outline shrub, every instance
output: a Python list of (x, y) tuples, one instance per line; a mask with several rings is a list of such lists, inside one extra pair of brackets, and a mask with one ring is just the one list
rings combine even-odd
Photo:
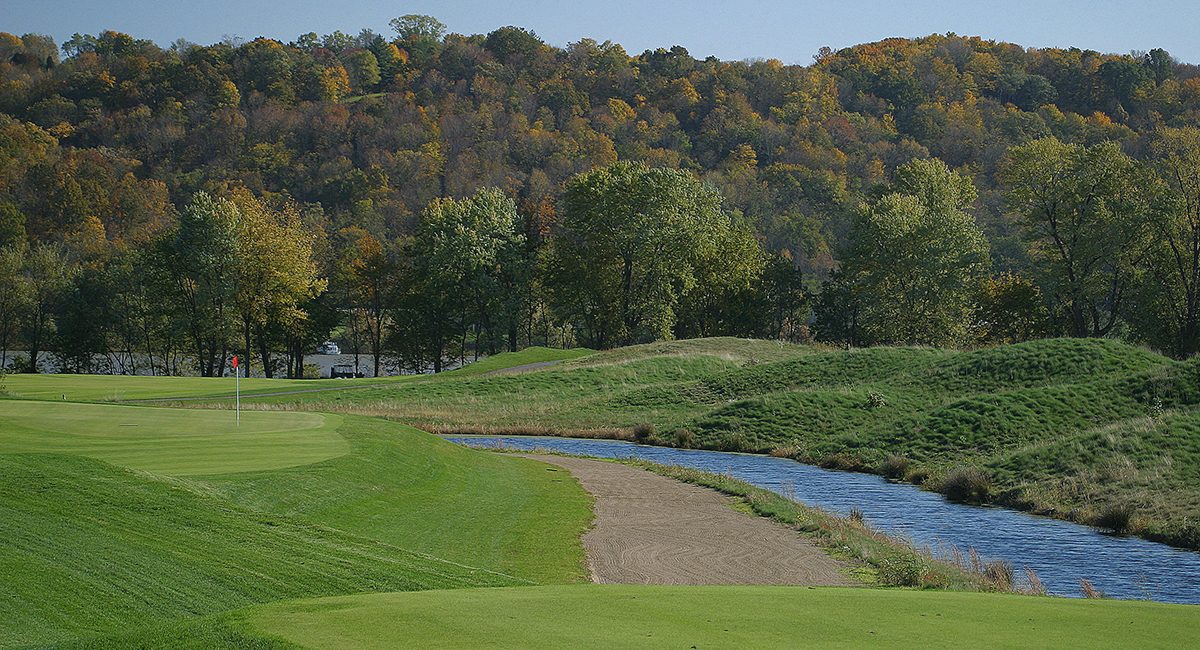
[(1088, 599), (1107, 599), (1107, 594), (1103, 591), (1095, 588), (1091, 582), (1080, 577), (1081, 590), (1084, 597)]
[(1124, 533), (1130, 531), (1135, 511), (1134, 507), (1127, 503), (1110, 503), (1103, 507), (1093, 522), (1096, 527), (1107, 529), (1115, 533)]
[(932, 472), (927, 468), (917, 468), (905, 474), (904, 480), (914, 485), (923, 485), (932, 476)]
[(910, 462), (908, 458), (903, 454), (888, 454), (882, 463), (879, 467), (879, 474), (885, 478), (894, 479), (901, 479), (907, 476)]
[(673, 441), (675, 447), (684, 449), (693, 448), (696, 444), (696, 438), (694, 433), (690, 429), (680, 428), (674, 432), (674, 437)]
[(985, 581), (993, 590), (1001, 592), (1009, 592), (1013, 590), (1014, 580), (1014, 570), (1011, 564), (1001, 559), (996, 559), (987, 563), (983, 572), (983, 577)]
[(819, 466), (826, 469), (831, 469), (845, 471), (862, 471), (863, 467), (861, 461), (847, 452), (841, 452), (828, 455), (820, 459)]
[(922, 576), (926, 573), (927, 569), (924, 561), (918, 556), (910, 555), (899, 557), (885, 558), (877, 565), (880, 582), (887, 586), (902, 586), (911, 587), (920, 584)]
[(738, 430), (731, 433), (724, 442), (723, 447), (725, 451), (739, 452), (746, 451), (748, 447), (747, 443), (746, 434), (742, 431)]
[(799, 452), (799, 448), (795, 445), (779, 445), (771, 449), (769, 453), (770, 456), (778, 458), (793, 458), (797, 456)]
[(877, 391), (872, 390), (867, 392), (867, 409), (875, 409), (883, 407), (887, 405), (886, 399), (883, 394)]
[(987, 502), (991, 484), (991, 477), (984, 471), (975, 467), (962, 467), (952, 471), (942, 480), (938, 491), (952, 501), (966, 503), (983, 503)]
[(640, 423), (633, 428), (634, 441), (641, 444), (648, 442), (654, 437), (655, 431), (654, 425), (649, 423)]

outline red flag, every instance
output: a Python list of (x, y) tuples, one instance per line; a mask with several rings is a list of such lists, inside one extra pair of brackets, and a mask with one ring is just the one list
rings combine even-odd
[(239, 357), (235, 356), (232, 359), (232, 367), (236, 369), (237, 367), (238, 369), (238, 358)]

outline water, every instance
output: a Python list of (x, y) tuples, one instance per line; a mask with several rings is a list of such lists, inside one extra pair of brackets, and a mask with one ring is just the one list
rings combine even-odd
[(1177, 549), (1144, 540), (1103, 534), (1092, 528), (1000, 508), (966, 506), (950, 503), (938, 494), (923, 491), (911, 485), (890, 483), (877, 476), (827, 470), (782, 459), (762, 456), (644, 446), (619, 441), (516, 437), (457, 437), (450, 440), (473, 445), (500, 445), (519, 449), (546, 448), (574, 454), (611, 458), (633, 457), (731, 475), (751, 484), (783, 494), (806, 504), (844, 515), (856, 507), (873, 527), (911, 538), (916, 544), (933, 547), (954, 545), (965, 552), (973, 547), (986, 558), (1000, 558), (1012, 563), (1019, 576), (1024, 568), (1034, 569), (1051, 595), (1081, 596), (1080, 577), (1113, 598), (1200, 604), (1200, 553)]

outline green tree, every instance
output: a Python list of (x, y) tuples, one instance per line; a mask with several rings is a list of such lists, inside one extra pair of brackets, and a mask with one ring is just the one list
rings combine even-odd
[(514, 328), (520, 296), (528, 291), (519, 281), (527, 276), (522, 218), (518, 215), (515, 202), (498, 189), (482, 189), (464, 200), (443, 199), (434, 201), (423, 213), (411, 246), (416, 282), (413, 288), (422, 294), (418, 300), (430, 316), (423, 337), (429, 341), (436, 372), (441, 370), (440, 357), (444, 355), (446, 341), (456, 327), (460, 334), (472, 327), (477, 332), (476, 353), (485, 339), (488, 353), (495, 353), (503, 333)]
[(273, 344), (270, 333), (282, 333), (300, 327), (307, 316), (299, 306), (325, 289), (326, 281), (319, 278), (312, 252), (312, 236), (302, 225), (298, 211), (290, 205), (281, 210), (272, 210), (243, 189), (232, 196), (236, 211), (234, 227), (236, 263), (231, 267), (232, 303), (238, 318), (244, 343), (245, 367), (250, 370), (252, 338), (257, 340), (259, 358), (265, 377), (274, 378), (274, 365), (271, 360)]
[(22, 273), (28, 252), (27, 246), (23, 241), (17, 244), (7, 245), (0, 248), (0, 369), (8, 366), (7, 354), (14, 339), (19, 332), (20, 320), (29, 302), (29, 287)]
[(59, 304), (72, 282), (75, 270), (69, 265), (65, 251), (58, 244), (38, 244), (31, 248), (25, 260), (23, 275), (27, 288), (28, 302), (24, 317), (24, 327), (25, 341), (29, 349), (29, 364), (25, 371), (33, 373), (39, 372), (38, 367), (39, 356), (55, 331), (55, 314)]
[(977, 195), (970, 180), (952, 171), (938, 159), (913, 160), (897, 169), (894, 181), (878, 199), (863, 207), (853, 224), (853, 243), (842, 260), (841, 272), (854, 287), (853, 295), (858, 302), (856, 317), (857, 337), (864, 343), (904, 343), (954, 346), (966, 343), (975, 312), (971, 297), (974, 284), (988, 272), (988, 243), (972, 217), (964, 211)]
[(364, 234), (357, 243), (354, 258), (347, 263), (346, 274), (350, 297), (351, 325), (357, 330), (365, 330), (368, 348), (373, 360), (373, 376), (380, 376), (388, 310), (392, 299), (392, 285), (398, 266), (389, 257), (380, 242), (370, 235)]
[(237, 233), (238, 207), (231, 201), (214, 197), (199, 191), (182, 211), (178, 228), (155, 255), (154, 264), (161, 269), (164, 285), (157, 295), (172, 296), (172, 305), (189, 336), (196, 366), (203, 377), (224, 375), (225, 361), (233, 337), (232, 298), (235, 288), (233, 267), (237, 261)]
[(8, 201), (0, 199), (0, 247), (20, 243), (26, 242), (25, 215), (14, 205)]
[(1171, 351), (1176, 357), (1185, 358), (1200, 351), (1200, 129), (1193, 127), (1159, 129), (1151, 148), (1159, 177), (1167, 184), (1163, 201), (1150, 212), (1151, 244), (1145, 262), (1151, 280), (1143, 289), (1143, 310), (1158, 304), (1161, 308), (1144, 314), (1138, 319), (1151, 342)]
[(365, 91), (377, 85), (381, 79), (380, 66), (375, 54), (369, 50), (358, 50), (348, 57), (353, 69), (351, 79), (352, 87), (361, 91)]
[(1020, 215), (1019, 224), (1031, 247), (1032, 273), (1062, 323), (1065, 332), (1074, 337), (1104, 336), (1117, 326), (1128, 303), (1135, 280), (1134, 263), (1142, 250), (1146, 209), (1143, 182), (1134, 162), (1111, 141), (1089, 147), (1065, 144), (1053, 138), (1045, 138), (1010, 149), (1003, 177), (1009, 189), (1007, 199), (1009, 207)]
[(398, 34), (402, 40), (426, 39), (439, 40), (446, 33), (446, 25), (432, 16), (424, 15), (408, 14), (392, 20), (388, 23)]
[[(764, 336), (773, 338), (779, 335), (780, 329), (769, 329), (775, 310), (768, 307), (776, 288), (761, 282), (767, 257), (748, 226), (739, 219), (731, 219), (727, 227), (721, 227), (714, 233), (716, 245), (697, 251), (693, 269), (696, 286), (680, 296), (674, 335), (678, 338), (722, 336)], [(787, 267), (795, 270), (788, 260)]]
[(87, 374), (110, 369), (109, 343), (114, 324), (115, 289), (102, 267), (81, 267), (73, 277), (62, 298), (55, 314), (54, 352), (59, 372)]
[(983, 280), (979, 283), (975, 300), (978, 306), (977, 318), (979, 323), (978, 340), (985, 343), (996, 344), (1018, 343), (1050, 335), (1049, 315), (1040, 291), (1030, 280), (1019, 275), (1005, 273), (996, 277)]
[(413, 53), (420, 60), (426, 59), (439, 51), (441, 46), (441, 40), (446, 32), (446, 25), (431, 16), (425, 15), (408, 14), (392, 20), (389, 24), (398, 33), (400, 41), (398, 45)]
[[(589, 346), (604, 348), (672, 337), (679, 301), (691, 291), (720, 290), (702, 283), (720, 281), (714, 266), (726, 247), (744, 249), (743, 232), (721, 208), (721, 196), (712, 186), (704, 185), (688, 172), (669, 169), (653, 169), (640, 164), (619, 162), (576, 176), (568, 183), (564, 199), (566, 212), (547, 259), (545, 272), (551, 305), (561, 319), (579, 324)], [(738, 269), (732, 275), (743, 278), (749, 275)]]

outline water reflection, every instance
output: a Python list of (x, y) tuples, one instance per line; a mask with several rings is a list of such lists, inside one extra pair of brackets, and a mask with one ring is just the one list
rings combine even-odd
[(457, 437), (449, 439), (473, 445), (501, 445), (520, 449), (547, 448), (568, 453), (610, 458), (635, 457), (726, 474), (812, 505), (843, 514), (857, 507), (872, 526), (909, 537), (920, 546), (954, 545), (965, 551), (972, 547), (986, 558), (1004, 558), (1019, 572), (1026, 567), (1036, 571), (1050, 594), (1080, 597), (1080, 578), (1084, 578), (1111, 597), (1200, 604), (1200, 554), (1134, 538), (1106, 535), (1083, 526), (999, 508), (975, 507), (952, 504), (940, 496), (909, 485), (889, 483), (877, 476), (827, 470), (782, 459), (751, 455), (642, 446), (620, 441), (514, 437)]

